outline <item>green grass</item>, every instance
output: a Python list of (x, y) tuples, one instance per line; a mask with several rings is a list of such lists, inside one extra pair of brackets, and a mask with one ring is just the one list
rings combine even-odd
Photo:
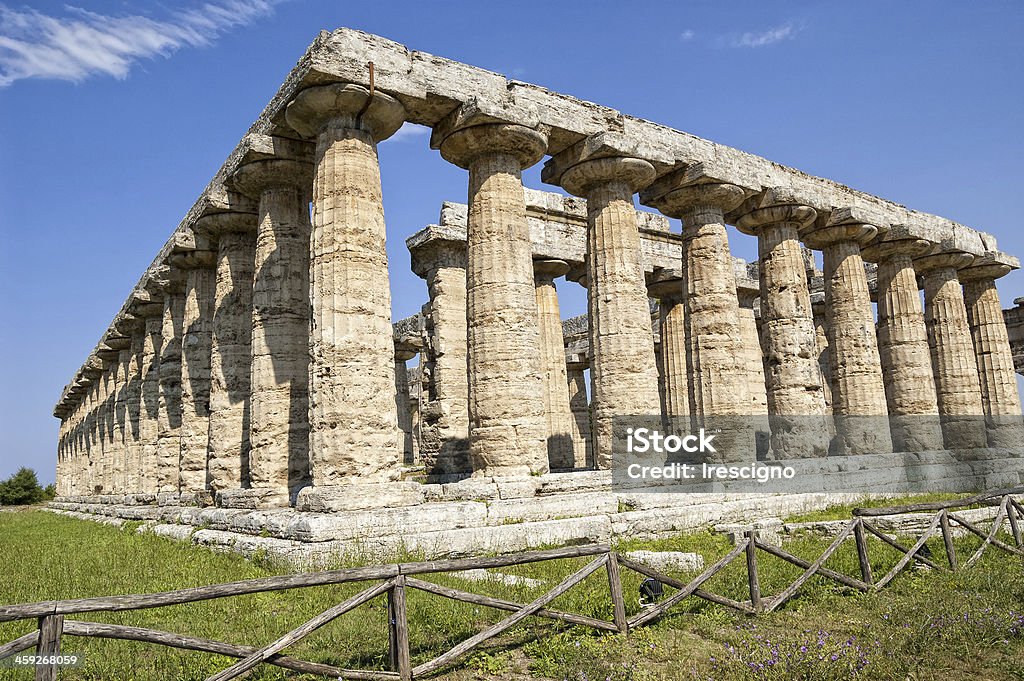
[[(601, 635), (584, 629), (532, 618), (488, 644), (442, 678), (454, 679), (500, 679), (524, 676), (561, 679), (763, 679), (948, 678), (1024, 679), (1024, 563), (990, 549), (977, 567), (955, 574), (909, 570), (880, 594), (860, 595), (815, 577), (780, 612), (753, 619), (696, 599), (687, 599), (661, 621), (628, 637)], [(256, 562), (157, 537), (35, 511), (0, 514), (0, 604), (166, 590), (291, 572), (289, 568), (265, 560)], [(74, 617), (154, 628), (242, 644), (263, 645), (359, 590), (358, 584), (251, 595), (128, 613), (99, 613)], [(200, 679), (231, 664), (231, 659), (138, 643), (66, 637), (63, 651), (83, 654), (87, 665), (62, 671), (61, 679)], [(387, 626), (382, 597), (344, 616), (285, 652), (295, 656), (345, 667), (386, 668)], [(508, 614), (410, 590), (408, 600), (413, 663), (422, 663)], [(502, 572), (543, 580), (539, 587), (470, 582), (451, 574), (428, 575), (424, 579), (509, 600), (529, 602), (590, 561), (582, 558), (503, 568)], [(649, 541), (625, 540), (615, 548), (696, 551), (711, 564), (731, 549), (726, 538), (707, 531)], [(555, 601), (551, 607), (611, 620), (605, 571), (599, 571)], [(759, 552), (759, 569), (764, 594), (777, 593), (800, 574), (800, 569)], [(706, 585), (706, 589), (741, 600), (749, 597), (742, 557)], [(859, 574), (853, 542), (843, 545), (826, 565), (852, 575)], [(882, 576), (898, 559), (898, 553), (871, 539), (874, 574)], [(829, 545), (825, 539), (800, 538), (785, 548), (812, 561)], [(623, 570), (628, 615), (639, 612), (636, 596), (640, 575)], [(31, 630), (35, 622), (0, 623), (0, 643)], [(248, 679), (302, 678), (264, 665)], [(31, 678), (31, 672), (0, 669), (0, 679)], [(978, 541), (957, 540), (964, 551), (973, 550)], [(930, 544), (934, 556), (942, 557), (941, 541)]]

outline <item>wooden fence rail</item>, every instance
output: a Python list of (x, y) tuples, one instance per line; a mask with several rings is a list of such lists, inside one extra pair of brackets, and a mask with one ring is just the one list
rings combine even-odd
[[(63, 635), (137, 641), (237, 658), (237, 662), (210, 677), (206, 681), (226, 681), (240, 677), (263, 663), (294, 671), (336, 678), (408, 681), (434, 674), (484, 643), (532, 616), (623, 634), (658, 619), (687, 598), (695, 597), (750, 615), (774, 611), (790, 600), (811, 577), (818, 575), (860, 592), (877, 591), (892, 582), (912, 561), (934, 569), (954, 571), (975, 565), (989, 547), (1024, 559), (1024, 505), (1013, 496), (1024, 494), (1024, 487), (997, 490), (954, 501), (854, 510), (853, 518), (813, 563), (760, 539), (754, 531), (748, 532), (730, 552), (687, 583), (620, 555), (604, 543), (499, 556), (405, 563), (271, 577), (150, 594), (76, 599), (0, 606), (0, 622), (35, 619), (38, 628), (0, 646), (0, 660), (35, 647), (37, 656), (58, 656)], [(135, 610), (287, 589), (370, 581), (367, 588), (328, 609), (261, 648), (245, 646), (145, 628), (65, 619), (70, 614)], [(380, 596), (387, 597), (390, 671), (345, 669), (283, 655), (282, 651), (342, 615)], [(512, 613), (505, 618), (432, 659), (414, 667), (411, 662), (406, 597), (409, 589)], [(528, 604), (472, 593), (422, 580), (412, 575), (514, 566), (537, 562), (591, 556), (592, 561)], [(613, 615), (612, 622), (549, 608), (550, 603), (602, 569), (606, 574)], [(678, 591), (627, 619), (620, 568), (626, 568)], [(922, 511), (935, 512), (925, 532), (908, 548), (877, 528), (868, 518)], [(803, 569), (801, 575), (777, 595), (762, 594), (758, 565), (758, 550)], [(702, 587), (743, 554), (750, 600), (738, 601)], [(870, 534), (901, 554), (899, 561), (880, 579), (873, 578), (867, 538)], [(860, 571), (859, 579), (825, 567), (824, 563), (851, 537), (855, 541)], [(981, 503), (999, 504), (988, 532), (951, 510)], [(983, 541), (962, 566), (953, 541), (954, 523)], [(942, 566), (921, 552), (928, 540), (940, 534), (949, 566)], [(56, 680), (57, 665), (36, 665), (36, 681)], [(1013, 546), (996, 537), (1005, 522), (1009, 524)]]

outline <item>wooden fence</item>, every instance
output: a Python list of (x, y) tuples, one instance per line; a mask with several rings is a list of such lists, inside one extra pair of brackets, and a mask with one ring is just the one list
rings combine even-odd
[[(488, 640), (530, 617), (545, 618), (620, 634), (656, 620), (687, 598), (695, 597), (751, 615), (775, 610), (792, 597), (815, 574), (864, 593), (884, 588), (913, 560), (936, 570), (956, 570), (973, 566), (990, 546), (1024, 559), (1024, 507), (1013, 495), (1024, 494), (1024, 487), (998, 490), (958, 500), (887, 508), (854, 509), (854, 517), (813, 564), (763, 540), (750, 531), (730, 552), (687, 583), (617, 554), (609, 545), (599, 544), (499, 556), (407, 563), (270, 577), (152, 594), (89, 598), (0, 606), (0, 622), (37, 618), (38, 629), (0, 646), (0, 660), (34, 647), (38, 656), (59, 656), (62, 636), (94, 637), (137, 641), (239, 658), (235, 664), (209, 677), (207, 681), (234, 679), (263, 663), (294, 671), (345, 679), (416, 679), (435, 673)], [(239, 595), (354, 582), (371, 582), (367, 588), (325, 611), (260, 649), (139, 627), (65, 619), (69, 615), (96, 612), (115, 612), (167, 606)], [(387, 599), (390, 628), (390, 671), (350, 670), (285, 656), (282, 651), (336, 618), (381, 595)], [(413, 667), (411, 663), (405, 596), (409, 588), (468, 603), (513, 613), (433, 659)], [(528, 605), (477, 594), (418, 579), (414, 575), (502, 567), (577, 557), (593, 557), (590, 562)], [(595, 572), (606, 572), (613, 613), (612, 622), (548, 608), (549, 604)], [(627, 568), (678, 590), (627, 619), (620, 569)], [(868, 518), (927, 510), (936, 512), (926, 531), (908, 548), (878, 529)], [(775, 596), (763, 595), (758, 574), (758, 550), (804, 569), (802, 575)], [(701, 588), (741, 555), (745, 559), (750, 600), (737, 601)], [(868, 553), (868, 535), (874, 536), (903, 555), (896, 565), (880, 579), (874, 579)], [(824, 567), (824, 563), (853, 535), (860, 565), (859, 579)], [(988, 532), (951, 510), (981, 503), (999, 506)], [(953, 523), (982, 539), (981, 545), (962, 565), (952, 539)], [(938, 563), (921, 549), (937, 532), (942, 538), (948, 566)], [(48, 681), (57, 678), (57, 665), (36, 665), (36, 681)], [(1008, 522), (1015, 547), (996, 537), (1004, 522)]]

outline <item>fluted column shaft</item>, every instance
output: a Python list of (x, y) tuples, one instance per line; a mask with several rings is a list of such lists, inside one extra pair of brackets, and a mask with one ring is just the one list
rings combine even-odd
[(208, 449), (213, 317), (216, 285), (216, 273), (214, 267), (214, 253), (206, 251), (184, 255), (178, 265), (187, 269), (185, 289), (181, 366), (181, 423), (179, 485), (182, 493), (197, 493), (207, 489), (207, 459)]
[(159, 368), (159, 408), (156, 468), (157, 491), (163, 493), (177, 493), (181, 450), (181, 380), (183, 323), (185, 307), (185, 297), (183, 292), (173, 288), (165, 293), (162, 323)]
[(662, 370), (664, 389), (664, 401), (666, 416), (672, 422), (690, 414), (690, 392), (687, 365), (685, 311), (681, 295), (673, 296), (666, 296), (659, 298), (660, 345)]
[(250, 439), (249, 433), (250, 411), (250, 384), (253, 330), (252, 303), (256, 240), (256, 216), (240, 213), (230, 213), (214, 219), (227, 223), (217, 233), (218, 247), (211, 338), (208, 456), (207, 468), (210, 488), (215, 491), (240, 488), (248, 484)]
[(585, 161), (568, 169), (561, 178), (562, 186), (572, 193), (586, 198), (588, 215), (587, 252), (588, 308), (590, 316), (590, 345), (592, 356), (592, 372), (595, 457), (598, 468), (608, 468), (612, 465), (613, 419), (623, 416), (648, 416), (660, 414), (661, 408), (658, 390), (658, 378), (647, 293), (640, 259), (640, 239), (633, 199), (634, 192), (654, 179), (653, 168), (645, 160), (616, 157)]
[(991, 273), (982, 272), (974, 273), (977, 268), (968, 268), (962, 277), (966, 309), (978, 366), (983, 410), (988, 416), (1021, 416), (1021, 404), (1018, 392), (1011, 349), (994, 277)]
[(111, 494), (112, 456), (110, 417), (112, 411), (110, 401), (112, 382), (110, 362), (104, 361), (105, 366), (98, 379), (96, 412), (97, 416), (97, 440), (94, 446), (98, 454), (95, 469), (96, 478), (95, 485), (100, 487), (103, 494)]
[(763, 357), (757, 319), (755, 315), (754, 304), (759, 294), (745, 293), (738, 291), (738, 318), (742, 343), (741, 354), (743, 364), (746, 369), (748, 394), (750, 401), (750, 415), (768, 415), (767, 396), (765, 385)]
[(827, 413), (833, 411), (833, 377), (831, 355), (829, 344), (828, 319), (826, 312), (826, 305), (823, 294), (815, 294), (812, 298), (812, 310), (815, 329), (816, 350), (815, 355), (817, 359), (822, 379), (823, 397)]
[(395, 401), (398, 429), (398, 439), (397, 446), (401, 463), (412, 464), (414, 460), (414, 453), (413, 442), (414, 438), (408, 368), (406, 362), (417, 355), (413, 350), (395, 350), (394, 357), (394, 377)]
[(570, 409), (573, 415), (572, 434), (574, 445), (574, 464), (576, 468), (593, 467), (593, 457), (590, 413), (585, 371), (588, 367), (588, 363), (582, 362), (567, 364), (567, 378)]
[(142, 461), (143, 442), (141, 429), (144, 406), (142, 402), (143, 376), (143, 356), (146, 337), (144, 323), (140, 323), (138, 329), (132, 332), (127, 369), (127, 381), (125, 387), (125, 401), (126, 423), (125, 438), (126, 450), (125, 479), (126, 493), (139, 493), (143, 491)]
[(159, 431), (160, 397), (160, 355), (163, 315), (147, 317), (145, 323), (145, 337), (141, 364), (142, 382), (140, 398), (140, 438), (142, 443), (140, 468), (142, 492), (155, 493), (159, 488), (157, 473), (157, 451)]
[(544, 375), (544, 407), (547, 426), (546, 432), (548, 460), (551, 468), (566, 469), (575, 467), (575, 459), (573, 450), (572, 429), (573, 417), (569, 402), (568, 383), (563, 332), (557, 291), (554, 278), (564, 275), (569, 270), (565, 262), (556, 260), (541, 260), (534, 263), (542, 371)]
[(309, 440), (311, 479), (316, 486), (334, 485), (348, 481), (383, 481), (398, 478), (400, 432), (396, 407), (394, 353), (385, 223), (376, 144), (393, 134), (405, 119), (404, 107), (392, 97), (354, 85), (335, 84), (303, 90), (287, 108), (287, 121), (305, 135), (315, 131), (316, 147), (310, 263), (310, 298), (312, 317), (310, 337)]
[(127, 493), (131, 491), (129, 487), (128, 450), (128, 439), (130, 435), (130, 426), (127, 407), (128, 388), (130, 379), (129, 368), (131, 357), (130, 347), (123, 347), (117, 351), (115, 382), (113, 401), (113, 417), (114, 427), (112, 440), (113, 444), (114, 467), (113, 476), (113, 490), (118, 493)]
[(475, 475), (516, 475), (547, 472), (548, 468), (545, 434), (540, 345), (530, 236), (520, 171), (538, 161), (546, 148), (545, 136), (521, 125), (485, 124), (460, 129), (447, 136), (440, 145), (442, 157), (469, 170), (469, 186), (467, 232), (467, 281), (470, 456)]
[(986, 437), (982, 416), (983, 410), (977, 362), (971, 338), (963, 292), (956, 269), (970, 262), (971, 256), (954, 253), (944, 253), (924, 257), (916, 261), (917, 269), (923, 277), (925, 302), (925, 317), (939, 412), (942, 418), (944, 439), (947, 448), (985, 447)]

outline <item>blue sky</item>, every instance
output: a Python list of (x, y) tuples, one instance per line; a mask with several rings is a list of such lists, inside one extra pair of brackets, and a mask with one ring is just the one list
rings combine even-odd
[[(706, 137), (995, 234), (1003, 250), (1024, 255), (1018, 200), (1023, 185), (1024, 3), (1009, 0), (980, 3), (944, 2), (542, 2), (346, 3), (311, 0), (211, 0), (207, 2), (36, 2), (0, 4), (0, 354), (4, 359), (0, 406), (0, 478), (27, 464), (52, 482), (58, 421), (49, 414), (63, 386), (84, 359), (145, 267), (319, 30), (345, 26), (377, 33), (417, 49), (477, 65)], [(395, 318), (414, 313), (426, 298), (424, 283), (409, 271), (405, 237), (436, 220), (441, 200), (466, 200), (466, 175), (428, 149), (426, 132), (407, 129), (380, 147)], [(561, 284), (564, 316), (584, 311), (583, 289)], [(1024, 274), (1014, 273), (1000, 281), (1004, 308), (1024, 292)], [(734, 253), (753, 258), (754, 241), (732, 231)], [(525, 174), (526, 185), (540, 188), (539, 167)]]

